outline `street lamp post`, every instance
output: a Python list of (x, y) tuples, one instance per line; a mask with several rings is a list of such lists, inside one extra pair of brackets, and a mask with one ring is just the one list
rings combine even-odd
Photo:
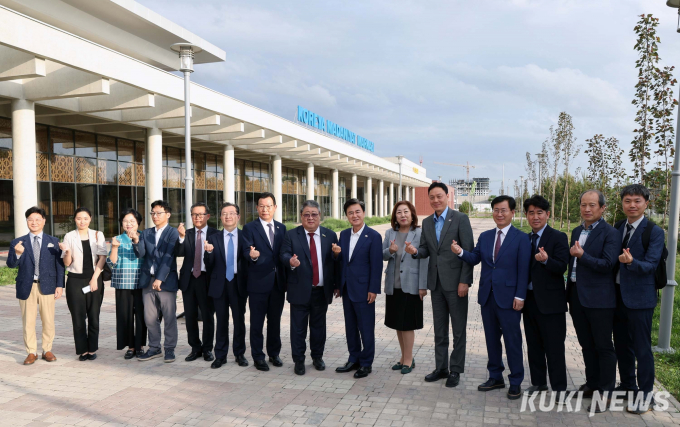
[[(679, 109), (676, 124), (676, 134), (675, 151), (676, 155), (673, 166), (671, 186), (671, 197), (667, 243), (668, 252), (667, 273), (668, 280), (667, 285), (663, 290), (661, 302), (658, 344), (654, 347), (654, 351), (670, 353), (674, 352), (670, 345), (672, 325), (674, 294), (675, 288), (678, 284), (675, 280), (675, 262), (677, 254), (678, 230), (680, 214), (680, 163), (677, 158), (680, 148), (680, 109)], [(678, 13), (680, 17), (680, 0), (667, 0), (667, 6), (674, 8), (679, 8)]]
[[(524, 191), (523, 180), (524, 176), (520, 176), (520, 195), (519, 199), (522, 200), (524, 195)], [(522, 227), (523, 223), (523, 219), (522, 210), (520, 207), (520, 227)]]
[(402, 163), (404, 156), (397, 156), (399, 167), (399, 186), (398, 197), (397, 201), (401, 201), (402, 199)]
[(541, 170), (541, 166), (542, 160), (544, 156), (544, 153), (537, 153), (536, 155), (538, 158), (538, 194), (542, 196), (542, 183)]
[(190, 95), (190, 75), (193, 71), (193, 65), (194, 55), (202, 50), (200, 47), (187, 43), (176, 43), (171, 46), (171, 49), (179, 53), (180, 62), (180, 66), (179, 70), (183, 73), (184, 77), (185, 130), (185, 222), (189, 223), (191, 216), (191, 206), (193, 203), (193, 167), (191, 159), (191, 133), (190, 122), (191, 118)]

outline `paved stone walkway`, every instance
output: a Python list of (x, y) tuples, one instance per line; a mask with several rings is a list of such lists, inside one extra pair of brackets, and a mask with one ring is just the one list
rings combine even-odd
[[(0, 426), (124, 426), (282, 426), (305, 425), (336, 426), (479, 426), (483, 425), (560, 426), (584, 426), (594, 424), (645, 425), (680, 425), (680, 414), (674, 406), (666, 412), (657, 411), (640, 417), (621, 412), (609, 412), (591, 417), (582, 409), (579, 413), (551, 412), (521, 412), (521, 400), (509, 402), (503, 389), (481, 394), (475, 388), (486, 379), (486, 352), (476, 286), (472, 288), (469, 314), (466, 371), (458, 388), (446, 389), (442, 381), (432, 384), (424, 383), (422, 378), (434, 368), (432, 315), (429, 297), (425, 305), (425, 328), (417, 332), (414, 352), (417, 366), (409, 376), (391, 371), (390, 366), (398, 360), (399, 348), (395, 333), (384, 326), (384, 295), (378, 297), (376, 327), (376, 356), (372, 374), (367, 378), (355, 381), (350, 374), (336, 374), (333, 369), (347, 360), (342, 307), (337, 301), (330, 306), (328, 316), (328, 339), (324, 356), (328, 369), (319, 373), (309, 365), (305, 377), (295, 376), (290, 355), (288, 306), (284, 311), (282, 329), (284, 367), (260, 373), (251, 365), (247, 368), (238, 368), (230, 354), (228, 365), (215, 371), (203, 360), (187, 363), (183, 359), (190, 352), (182, 319), (176, 363), (165, 364), (159, 359), (144, 363), (123, 360), (123, 351), (115, 351), (115, 317), (114, 292), (107, 287), (101, 318), (100, 348), (97, 361), (78, 362), (74, 350), (70, 317), (64, 297), (57, 302), (55, 353), (59, 360), (51, 364), (40, 360), (32, 366), (23, 366), (24, 352), (19, 306), (13, 285), (0, 288)], [(570, 389), (583, 383), (583, 364), (571, 321), (568, 316), (567, 356)], [(490, 219), (472, 219), (475, 235), (494, 226)], [(524, 388), (529, 386), (527, 370)]]

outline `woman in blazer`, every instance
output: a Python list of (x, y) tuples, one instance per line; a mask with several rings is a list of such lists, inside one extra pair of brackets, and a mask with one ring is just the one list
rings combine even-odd
[(400, 201), (394, 206), (391, 221), (392, 228), (386, 231), (383, 247), (383, 259), (389, 262), (386, 269), (385, 285), (386, 303), (385, 322), (386, 326), (397, 331), (397, 335), (401, 349), (401, 360), (391, 368), (395, 370), (400, 370), (402, 374), (409, 374), (415, 366), (415, 360), (413, 356), (413, 349), (415, 334), (415, 330), (423, 328), (423, 299), (427, 294), (427, 277), (428, 259), (414, 259), (404, 251), (405, 244), (409, 243), (418, 248), (422, 229), (418, 225), (418, 217), (414, 206), (409, 201)]
[(142, 295), (142, 290), (139, 286), (140, 270), (145, 258), (136, 256), (130, 235), (140, 235), (138, 228), (142, 220), (141, 214), (133, 209), (124, 210), (119, 219), (121, 230), (125, 231), (120, 235), (112, 238), (111, 251), (106, 261), (112, 271), (111, 287), (115, 288), (116, 306), (117, 349), (121, 350), (128, 347), (123, 359), (129, 360), (144, 353), (143, 348), (146, 344), (147, 330), (144, 318), (144, 307)]
[(66, 292), (67, 305), (71, 314), (76, 350), (80, 361), (96, 359), (96, 352), (98, 348), (99, 318), (104, 292), (103, 282), (101, 274), (104, 266), (107, 252), (105, 239), (103, 233), (88, 229), (92, 218), (89, 208), (81, 207), (75, 211), (74, 217), (77, 229), (66, 234), (63, 241), (60, 245), (63, 260), (67, 271)]

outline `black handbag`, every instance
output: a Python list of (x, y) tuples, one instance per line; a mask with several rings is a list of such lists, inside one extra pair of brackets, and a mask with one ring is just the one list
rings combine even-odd
[(103, 281), (111, 281), (112, 279), (112, 271), (108, 263), (105, 263), (103, 268), (102, 271), (101, 276)]

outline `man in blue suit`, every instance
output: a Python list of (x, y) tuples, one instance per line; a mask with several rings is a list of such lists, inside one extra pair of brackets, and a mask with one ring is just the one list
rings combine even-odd
[(334, 252), (338, 254), (341, 272), (338, 294), (342, 296), (346, 336), (349, 353), (348, 362), (343, 366), (336, 368), (336, 372), (344, 373), (356, 370), (354, 378), (363, 378), (371, 374), (375, 351), (375, 298), (380, 294), (383, 262), (382, 257), (382, 240), (379, 233), (364, 224), (365, 204), (357, 199), (348, 199), (344, 205), (344, 211), (352, 227), (341, 232), (339, 249), (334, 246)]
[(24, 342), (28, 355), (24, 361), (24, 365), (32, 365), (37, 359), (37, 344), (35, 328), (37, 313), (39, 307), (43, 331), (42, 344), (42, 358), (48, 362), (57, 361), (51, 350), (55, 334), (55, 300), (61, 298), (64, 287), (64, 266), (58, 239), (42, 232), (46, 221), (46, 211), (38, 207), (31, 207), (25, 212), (29, 233), (13, 240), (10, 245), (8, 257), (6, 264), (11, 268), (19, 267), (16, 279), (16, 296), (20, 301)]
[(531, 251), (531, 244), (528, 236), (511, 225), (517, 203), (514, 198), (503, 195), (495, 198), (491, 203), (496, 228), (483, 232), (472, 252), (464, 251), (454, 239), (451, 250), (467, 263), (475, 265), (481, 262), (482, 268), (477, 300), (481, 306), (482, 317), (489, 359), (487, 365), (489, 379), (478, 387), (478, 391), (488, 391), (504, 387), (501, 335), (504, 339), (510, 372), (509, 378), (510, 386), (506, 396), (512, 400), (522, 397), (521, 386), (524, 376), (521, 327), (521, 312), (527, 292)]
[(178, 336), (176, 316), (176, 295), (178, 288), (178, 279), (175, 249), (179, 236), (178, 230), (168, 225), (171, 214), (171, 208), (166, 201), (158, 200), (151, 204), (151, 217), (155, 226), (144, 230), (138, 237), (136, 233), (128, 233), (133, 243), (133, 249), (139, 258), (144, 258), (139, 279), (139, 287), (143, 289), (144, 316), (148, 331), (149, 345), (147, 352), (138, 358), (139, 361), (147, 361), (162, 355), (161, 348), (161, 329), (159, 317), (159, 310), (162, 315), (164, 322), (165, 338), (164, 347), (165, 353), (163, 362), (170, 363), (175, 361), (174, 351)]
[(277, 208), (275, 196), (271, 193), (265, 192), (259, 195), (257, 202), (258, 219), (244, 225), (239, 241), (246, 263), (247, 287), (250, 312), (250, 345), (255, 367), (262, 371), (269, 371), (269, 366), (265, 360), (263, 332), (265, 317), (267, 321), (267, 337), (266, 348), (269, 360), (275, 367), (284, 366), (279, 356), (281, 348), (280, 325), (285, 299), (285, 277), (280, 258), (280, 251), (286, 231), (284, 224), (274, 220), (274, 214)]
[[(623, 188), (621, 195), (623, 210), (627, 217), (618, 229), (623, 248), (619, 258), (620, 263), (616, 278), (616, 306), (613, 325), (614, 343), (618, 362), (621, 385), (615, 391), (633, 392), (633, 395), (641, 394), (635, 403), (630, 401), (627, 410), (632, 413), (641, 414), (651, 410), (653, 403), (651, 395), (654, 383), (654, 359), (651, 347), (651, 333), (653, 312), (657, 302), (655, 283), (655, 272), (662, 256), (664, 245), (664, 230), (650, 221), (643, 215), (648, 205), (650, 194), (647, 188), (639, 184), (633, 184)], [(647, 248), (643, 242), (645, 232), (648, 236)], [(637, 382), (636, 379), (636, 359), (637, 361)]]
[(290, 327), (292, 356), (295, 363), (294, 372), (298, 375), (305, 375), (305, 360), (307, 329), (309, 326), (311, 355), (314, 368), (320, 371), (325, 370), (325, 364), (322, 357), (324, 352), (326, 337), (326, 317), (328, 306), (332, 301), (334, 292), (340, 294), (336, 291), (339, 272), (333, 249), (337, 247), (338, 240), (335, 232), (320, 225), (321, 216), (319, 204), (313, 200), (307, 200), (302, 205), (301, 213), (302, 225), (287, 232), (281, 251), (281, 260), (287, 271), (287, 299), (290, 304)]
[(573, 230), (571, 238), (570, 258), (567, 283), (567, 295), (571, 317), (584, 358), (586, 381), (579, 389), (583, 393), (583, 397), (593, 397), (594, 392), (605, 393), (606, 405), (596, 404), (594, 412), (603, 412), (609, 406), (610, 394), (614, 389), (616, 373), (616, 356), (612, 341), (614, 311), (616, 306), (616, 294), (614, 280), (614, 270), (622, 244), (620, 233), (602, 218), (606, 205), (605, 196), (598, 190), (588, 190), (580, 196), (580, 212), (584, 222)]

